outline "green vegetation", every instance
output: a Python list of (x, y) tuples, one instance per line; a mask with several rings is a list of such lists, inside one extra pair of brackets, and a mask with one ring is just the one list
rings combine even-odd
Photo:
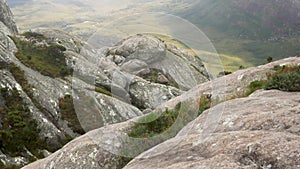
[[(20, 156), (27, 151), (24, 149), (26, 148), (38, 158), (42, 158), (44, 156), (38, 152), (38, 149), (42, 149), (46, 148), (43, 142), (39, 137), (39, 133), (40, 131), (37, 127), (37, 122), (31, 117), (30, 112), (27, 106), (23, 101), (19, 94), (17, 89), (10, 90), (7, 88), (1, 88), (0, 90), (2, 99), (3, 97), (5, 104), (0, 106), (0, 112), (1, 121), (0, 130), (0, 147), (1, 151), (13, 157)], [(32, 159), (33, 161), (36, 159)]]
[(211, 102), (212, 104), (211, 99), (211, 95), (202, 94), (200, 99), (199, 101), (199, 105), (198, 116), (202, 114), (203, 112), (211, 107)]
[(117, 169), (121, 169), (125, 167), (133, 158), (125, 157), (120, 157), (118, 161), (118, 165), (116, 167)]
[(34, 32), (28, 31), (30, 32), (26, 32), (20, 35), (27, 37), (25, 38), (29, 39), (33, 39), (34, 41), (34, 39), (40, 42), (47, 39), (46, 38), (44, 35)]
[[(164, 132), (168, 130), (172, 125), (176, 123), (176, 128), (174, 131), (175, 132), (170, 134), (172, 135), (176, 134), (179, 130), (189, 122), (194, 119), (198, 116), (204, 111), (210, 108), (211, 104), (211, 100), (210, 95), (207, 95), (203, 94), (200, 99), (198, 105), (199, 103), (199, 106), (198, 110), (188, 110), (192, 108), (190, 107), (189, 106), (187, 110), (187, 106), (183, 103), (182, 105), (181, 103), (177, 104), (175, 108), (172, 110), (166, 110), (160, 114), (156, 113), (150, 113), (143, 117), (139, 119), (137, 123), (128, 134), (130, 137), (141, 138), (146, 138), (155, 136)], [(194, 113), (197, 112), (196, 114)]]
[(31, 87), (26, 78), (25, 77), (24, 71), (19, 68), (19, 67), (12, 63), (11, 62), (8, 66), (8, 69), (12, 74), (17, 82), (21, 85), (23, 90), (30, 96), (32, 96), (31, 90), (30, 92)]
[(67, 66), (64, 51), (66, 51), (66, 48), (60, 45), (56, 44), (51, 44), (49, 45), (41, 43), (37, 43), (45, 38), (44, 36), (39, 34), (30, 32), (27, 32), (23, 34), (27, 39), (26, 40), (22, 40), (17, 37), (11, 37), (18, 49), (18, 52), (15, 53), (16, 57), (24, 64), (29, 67), (39, 72), (44, 75), (52, 77), (64, 77), (72, 74), (72, 69)]
[(140, 138), (145, 138), (154, 136), (164, 132), (165, 131), (170, 127), (171, 127), (176, 120), (178, 116), (180, 108), (180, 104), (178, 104), (174, 110), (167, 110), (160, 114), (151, 113), (141, 118), (138, 122), (132, 129), (130, 133), (127, 134), (131, 137)]
[(273, 59), (270, 55), (267, 59), (268, 64), (269, 63), (273, 61)]
[(20, 169), (20, 167), (15, 165), (4, 165), (0, 160), (0, 168), (3, 169)]
[(247, 95), (249, 95), (255, 91), (259, 89), (265, 89), (267, 90), (276, 89), (284, 91), (295, 92), (300, 91), (300, 66), (275, 66), (274, 69), (275, 73), (272, 73), (269, 75), (267, 80), (255, 81), (251, 82), (249, 86), (249, 88), (246, 94)]
[(260, 81), (256, 80), (256, 81), (251, 82), (249, 86), (248, 87), (248, 91), (246, 92), (246, 96), (248, 96), (257, 90), (262, 89), (263, 89), (266, 82), (267, 81)]
[(95, 90), (96, 92), (104, 94), (108, 96), (112, 96), (112, 93), (103, 87), (97, 86), (96, 85)]
[[(293, 4), (289, 2), (276, 3), (268, 2), (268, 5), (258, 2), (260, 1), (234, 3), (234, 1), (210, 0), (202, 0), (200, 1), (190, 1), (187, 8), (181, 8), (182, 3), (175, 5), (173, 9), (176, 15), (186, 19), (200, 28), (208, 37), (216, 48), (222, 60), (224, 66), (226, 70), (235, 71), (238, 65), (232, 60), (230, 60), (235, 58), (226, 58), (222, 56), (235, 56), (244, 61), (251, 66), (255, 66), (260, 65), (266, 62), (266, 57), (271, 56), (276, 60), (292, 56), (299, 52), (299, 47), (300, 43), (299, 38), (299, 32), (296, 25), (293, 21), (297, 13), (288, 13), (283, 11), (290, 8), (288, 6)], [(245, 6), (250, 5), (255, 5), (264, 6), (266, 10), (257, 10), (254, 8), (250, 9)], [(278, 19), (284, 16), (292, 19), (289, 21)], [(270, 14), (273, 9), (277, 9), (281, 12)], [(237, 63), (244, 65), (248, 68), (248, 65), (241, 63)], [(246, 7), (249, 11), (245, 11)], [(268, 24), (272, 22), (272, 26)], [(287, 3), (283, 5), (282, 3)]]
[[(42, 111), (45, 115), (49, 114), (49, 112), (34, 98), (33, 93), (31, 90), (32, 87), (31, 86), (28, 82), (25, 76), (24, 71), (19, 68), (19, 67), (12, 63), (11, 63), (6, 66), (6, 67), (12, 74), (17, 82), (20, 84), (23, 90), (28, 96), (37, 108)], [(45, 144), (45, 141), (42, 141), (43, 144), (37, 145), (35, 145), (37, 149), (46, 149), (51, 152), (53, 152), (62, 147), (56, 146), (58, 147), (48, 146), (49, 145)], [(62, 140), (62, 145), (63, 145), (70, 141), (72, 137), (68, 136), (67, 137), (65, 140)], [(38, 158), (42, 158), (42, 156), (37, 155), (36, 157)], [(37, 159), (32, 159), (33, 161)], [(35, 134), (39, 135), (38, 134), (39, 132)], [(1, 107), (0, 110), (1, 112)], [(36, 155), (35, 153), (34, 155)]]
[(46, 114), (49, 112), (35, 99), (31, 90), (32, 87), (31, 86), (28, 82), (25, 76), (24, 71), (19, 68), (19, 67), (12, 63), (11, 62), (8, 66), (8, 70), (11, 72), (15, 79), (21, 86), (23, 90), (30, 98), (36, 107), (40, 110), (45, 114)]
[(69, 95), (65, 95), (64, 98), (60, 98), (59, 101), (59, 105), (60, 111), (62, 115), (62, 119), (67, 121), (68, 122), (68, 126), (75, 132), (79, 134), (84, 134), (85, 132), (80, 123), (77, 117), (77, 115), (74, 106), (72, 97)]

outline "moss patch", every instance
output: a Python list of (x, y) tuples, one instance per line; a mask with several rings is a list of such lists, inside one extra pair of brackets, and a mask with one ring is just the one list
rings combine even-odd
[(18, 52), (15, 53), (15, 55), (22, 63), (46, 76), (55, 77), (64, 77), (72, 74), (72, 69), (67, 66), (64, 51), (66, 51), (66, 48), (60, 45), (56, 44), (49, 44), (49, 45), (39, 42), (46, 38), (43, 35), (31, 32), (27, 32), (22, 35), (27, 38), (22, 40), (15, 36), (11, 37), (18, 49)]
[(67, 121), (68, 122), (68, 126), (75, 132), (79, 134), (84, 134), (85, 132), (80, 123), (77, 117), (77, 115), (74, 106), (72, 97), (69, 95), (67, 95), (62, 98), (59, 99), (59, 105), (60, 111), (62, 115), (62, 119)]

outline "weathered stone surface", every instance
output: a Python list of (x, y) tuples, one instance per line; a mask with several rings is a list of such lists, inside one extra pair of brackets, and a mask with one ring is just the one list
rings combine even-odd
[[(274, 90), (275, 91), (259, 91), (247, 98), (236, 99), (222, 103), (205, 112), (198, 118), (185, 127), (176, 137), (165, 142), (143, 153), (137, 157), (125, 167), (129, 169), (140, 168), (147, 166), (147, 168), (206, 168), (279, 168), (295, 169), (300, 167), (300, 98), (300, 93), (287, 93)], [(226, 106), (216, 128), (210, 133), (206, 133), (207, 129), (205, 128), (214, 127), (205, 122), (209, 113), (218, 113), (214, 110), (221, 110), (217, 107)]]
[[(59, 148), (69, 135), (73, 138), (79, 135), (70, 128), (67, 121), (63, 119), (59, 105), (60, 99), (68, 95), (74, 96), (76, 115), (84, 130), (88, 131), (105, 126), (110, 124), (122, 122), (144, 114), (141, 110), (146, 109), (151, 110), (162, 103), (183, 93), (182, 91), (173, 87), (162, 84), (152, 83), (134, 75), (139, 72), (124, 71), (120, 67), (123, 63), (124, 56), (119, 56), (118, 59), (104, 58), (99, 57), (101, 54), (79, 39), (57, 30), (41, 29), (32, 30), (35, 32), (44, 35), (45, 39), (41, 42), (36, 42), (45, 45), (54, 44), (63, 45), (66, 49), (65, 53), (67, 65), (74, 70), (74, 74), (63, 78), (54, 78), (46, 76), (35, 70), (24, 65), (14, 54), (17, 50), (16, 46), (8, 35), (13, 35), (7, 26), (0, 22), (1, 33), (0, 54), (0, 63), (1, 69), (0, 74), (1, 78), (0, 81), (1, 87), (6, 87), (17, 86), (20, 93), (24, 101), (30, 106), (31, 114), (33, 118), (37, 120), (41, 138), (46, 140), (47, 144)], [(23, 90), (21, 85), (14, 79), (12, 75), (6, 67), (10, 62), (19, 67), (24, 73), (25, 77), (30, 85), (30, 96)], [(83, 92), (85, 97), (81, 98), (75, 92)], [(29, 159), (25, 158), (21, 165), (28, 163)], [(131, 68), (137, 64), (129, 64), (132, 60), (126, 63)], [(97, 93), (95, 90), (95, 86), (102, 88)], [(94, 105), (87, 104), (83, 105), (87, 101), (92, 101)], [(8, 157), (4, 161), (7, 165), (10, 161)], [(26, 38), (20, 35), (20, 37), (26, 40)], [(145, 50), (144, 54), (150, 51)], [(11, 164), (20, 164), (16, 162)], [(141, 68), (137, 65), (137, 69)], [(139, 63), (143, 61), (138, 60)]]
[(248, 89), (248, 85), (252, 82), (256, 80), (266, 80), (269, 73), (273, 71), (274, 66), (279, 65), (283, 66), (284, 65), (300, 65), (300, 57), (291, 57), (287, 58), (281, 60), (275, 61), (268, 64), (237, 71), (229, 75), (214, 79), (211, 81), (201, 84), (197, 86), (177, 97), (169, 101), (164, 104), (160, 105), (160, 108), (167, 108), (171, 109), (175, 107), (179, 103), (185, 100), (189, 100), (190, 102), (197, 103), (203, 94), (210, 95), (214, 105), (215, 104), (234, 98), (244, 97)]
[(0, 3), (0, 21), (6, 25), (9, 29), (11, 33), (16, 34), (18, 33), (18, 30), (13, 18), (12, 12), (11, 11), (7, 4), (6, 0), (1, 0)]
[[(212, 93), (212, 86), (210, 82), (201, 84), (180, 96), (170, 100), (163, 104), (159, 109), (167, 107), (171, 109), (180, 102), (188, 101), (192, 103), (199, 100), (202, 94), (217, 94), (221, 96), (226, 94), (228, 97), (220, 97), (217, 105), (206, 111), (200, 116), (181, 130), (176, 137), (165, 142), (143, 153), (137, 157), (129, 164), (124, 168), (143, 168), (146, 166), (150, 168), (258, 168), (259, 166), (267, 168), (273, 167), (282, 168), (298, 168), (300, 139), (299, 136), (299, 103), (300, 93), (291, 93), (276, 91), (259, 91), (246, 98), (225, 101), (234, 97), (242, 97), (249, 83), (254, 80), (266, 79), (266, 74), (274, 65), (287, 64), (296, 64), (300, 63), (300, 58), (293, 57), (255, 68), (251, 68), (214, 80), (216, 86), (221, 86)], [(118, 148), (127, 145), (115, 140), (126, 137), (123, 134), (128, 132), (134, 123), (135, 119), (123, 123), (111, 125), (92, 131), (70, 143), (50, 157), (41, 160), (24, 167), (25, 169), (36, 168), (46, 168), (52, 163), (52, 168), (69, 166), (68, 167), (80, 168), (84, 167), (95, 168), (99, 167), (108, 168), (115, 168), (118, 161), (117, 156), (113, 154), (118, 152), (116, 149), (122, 150)], [(97, 152), (99, 156), (89, 156), (85, 158), (80, 157), (75, 161), (74, 154), (79, 153), (88, 154), (91, 140), (93, 145), (99, 145), (92, 152)], [(157, 145), (158, 142), (151, 142), (149, 146)], [(224, 90), (221, 85), (228, 85)], [(90, 140), (88, 142), (84, 141), (86, 137)], [(71, 152), (68, 156), (66, 152)], [(165, 140), (157, 140), (161, 142)], [(136, 145), (136, 149), (140, 148)], [(96, 166), (99, 164), (103, 166)]]
[[(209, 80), (207, 71), (204, 66), (201, 60), (197, 57), (189, 55), (181, 49), (173, 45), (168, 45), (159, 39), (153, 36), (149, 35), (138, 35), (127, 38), (118, 45), (112, 48), (107, 52), (109, 57), (122, 55), (125, 59), (122, 64), (128, 67), (128, 65), (132, 65), (133, 68), (132, 62), (136, 63), (136, 60), (140, 60), (148, 65), (139, 66), (139, 71), (143, 71), (144, 67), (156, 69), (161, 70), (164, 74), (168, 74), (172, 77), (182, 90), (187, 90), (201, 83), (205, 82)], [(136, 69), (135, 72), (139, 72)], [(133, 66), (136, 68), (138, 66)]]
[(48, 157), (37, 161), (22, 168), (25, 169), (41, 169), (72, 168), (80, 169), (83, 168), (97, 169), (101, 168), (106, 169), (117, 168), (118, 162), (118, 156), (108, 151), (107, 147), (113, 147), (116, 145), (112, 145), (115, 133), (121, 133), (127, 130), (133, 124), (129, 121), (123, 123), (115, 124), (98, 129), (92, 131), (82, 136), (75, 139), (69, 143), (60, 150), (52, 154)]

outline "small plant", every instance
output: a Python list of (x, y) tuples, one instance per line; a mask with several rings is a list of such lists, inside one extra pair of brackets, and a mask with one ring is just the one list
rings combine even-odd
[(257, 90), (262, 89), (263, 89), (266, 82), (267, 81), (260, 81), (256, 80), (256, 81), (251, 82), (249, 86), (248, 87), (248, 91), (246, 92), (246, 96), (248, 96)]
[(269, 56), (267, 59), (268, 64), (269, 63), (273, 61), (273, 57)]
[(77, 117), (77, 115), (74, 106), (72, 97), (69, 95), (67, 95), (60, 99), (59, 100), (59, 105), (60, 111), (62, 115), (62, 119), (67, 121), (68, 122), (68, 126), (75, 132), (79, 134), (84, 134), (85, 132), (83, 128), (82, 128), (80, 123)]
[(199, 105), (198, 116), (202, 114), (203, 112), (211, 107), (211, 95), (209, 95), (203, 94), (200, 99), (199, 101)]
[(239, 66), (239, 70), (245, 69), (245, 66), (241, 65)]

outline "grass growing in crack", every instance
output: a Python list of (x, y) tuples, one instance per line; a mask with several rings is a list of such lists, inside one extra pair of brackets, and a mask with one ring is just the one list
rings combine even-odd
[(199, 100), (199, 105), (198, 116), (202, 114), (203, 112), (211, 107), (211, 95), (203, 94), (202, 94)]
[(67, 95), (62, 98), (59, 99), (59, 105), (60, 111), (62, 115), (62, 119), (67, 121), (68, 122), (68, 126), (75, 132), (79, 134), (84, 134), (85, 132), (80, 123), (77, 117), (77, 115), (74, 106), (72, 97), (69, 95)]
[(138, 138), (145, 138), (154, 136), (159, 134), (165, 131), (170, 127), (171, 127), (176, 120), (178, 116), (180, 107), (179, 103), (174, 110), (167, 110), (165, 111), (160, 115), (153, 113), (151, 113), (141, 118), (138, 122), (132, 129), (130, 133), (127, 134), (131, 137)]

